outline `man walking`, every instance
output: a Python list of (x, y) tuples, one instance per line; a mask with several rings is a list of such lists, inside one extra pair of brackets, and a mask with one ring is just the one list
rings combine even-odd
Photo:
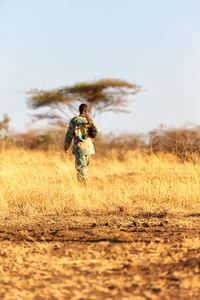
[(72, 118), (69, 124), (66, 134), (65, 138), (64, 147), (65, 152), (67, 152), (70, 146), (73, 138), (74, 139), (73, 152), (75, 156), (75, 165), (77, 172), (77, 176), (80, 182), (85, 182), (87, 175), (87, 167), (89, 164), (89, 156), (95, 153), (92, 138), (95, 138), (98, 132), (98, 130), (95, 124), (90, 117), (88, 110), (88, 106), (85, 104), (81, 104), (79, 107), (80, 116)]

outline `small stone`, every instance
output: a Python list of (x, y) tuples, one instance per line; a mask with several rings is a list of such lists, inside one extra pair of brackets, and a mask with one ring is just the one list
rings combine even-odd
[(153, 287), (152, 292), (156, 293), (160, 293), (161, 291), (161, 289), (159, 288), (154, 288)]
[(149, 227), (148, 223), (142, 223), (142, 226), (145, 227)]
[(111, 285), (107, 288), (109, 288), (109, 290), (114, 290), (116, 287), (113, 285)]
[(133, 224), (136, 228), (137, 227), (137, 223), (133, 220)]

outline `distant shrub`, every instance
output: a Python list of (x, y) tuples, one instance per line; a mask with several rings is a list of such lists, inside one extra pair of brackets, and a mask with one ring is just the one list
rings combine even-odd
[(198, 128), (190, 129), (169, 129), (165, 130), (159, 129), (161, 130), (154, 131), (149, 134), (149, 146), (152, 150), (154, 152), (165, 152), (174, 153), (182, 159), (184, 160), (192, 157), (191, 156), (191, 155), (196, 154), (200, 155), (200, 128), (196, 127)]
[[(125, 156), (127, 151), (130, 150), (134, 150), (139, 149), (141, 150), (146, 148), (147, 146), (145, 142), (145, 139), (143, 135), (129, 134), (127, 134), (116, 137), (111, 134), (110, 134), (103, 136), (101, 140), (96, 142), (96, 149), (97, 155), (101, 155), (109, 157), (113, 155), (113, 149), (118, 151), (118, 158), (122, 160)], [(115, 154), (117, 152), (115, 151), (114, 151)]]
[(34, 131), (29, 131), (26, 133), (21, 134), (17, 134), (15, 137), (16, 142), (16, 146), (21, 147), (27, 148), (31, 150), (35, 150), (36, 149), (45, 151), (51, 149), (58, 149), (63, 145), (64, 139), (63, 132), (59, 130), (47, 130), (39, 132), (36, 130), (32, 130)]

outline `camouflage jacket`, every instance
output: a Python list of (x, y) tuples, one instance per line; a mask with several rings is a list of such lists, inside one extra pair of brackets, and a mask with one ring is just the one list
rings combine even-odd
[[(82, 155), (94, 154), (95, 152), (93, 143), (90, 137), (88, 137), (88, 130), (90, 130), (86, 126), (88, 123), (86, 117), (83, 115), (85, 114), (81, 114), (77, 117), (72, 118), (70, 122), (66, 133), (64, 145), (64, 150), (67, 151), (71, 145), (72, 139), (74, 139), (73, 152), (75, 155), (79, 153)], [(94, 137), (97, 135), (98, 131), (97, 127), (93, 121), (92, 118), (90, 121), (91, 127)]]

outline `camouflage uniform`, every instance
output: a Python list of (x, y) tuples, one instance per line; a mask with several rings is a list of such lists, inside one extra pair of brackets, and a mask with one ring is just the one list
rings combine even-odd
[[(74, 139), (73, 152), (75, 156), (75, 166), (77, 171), (77, 175), (79, 180), (85, 180), (85, 179), (87, 175), (87, 167), (89, 164), (89, 155), (94, 154), (95, 152), (93, 143), (90, 137), (88, 137), (88, 133), (89, 129), (85, 126), (89, 123), (88, 122), (84, 114), (81, 114), (77, 117), (72, 118), (69, 124), (65, 139), (64, 148), (66, 152), (69, 148), (73, 138)], [(95, 124), (91, 118), (90, 122), (90, 126), (92, 133), (94, 137), (98, 134), (98, 130)]]

